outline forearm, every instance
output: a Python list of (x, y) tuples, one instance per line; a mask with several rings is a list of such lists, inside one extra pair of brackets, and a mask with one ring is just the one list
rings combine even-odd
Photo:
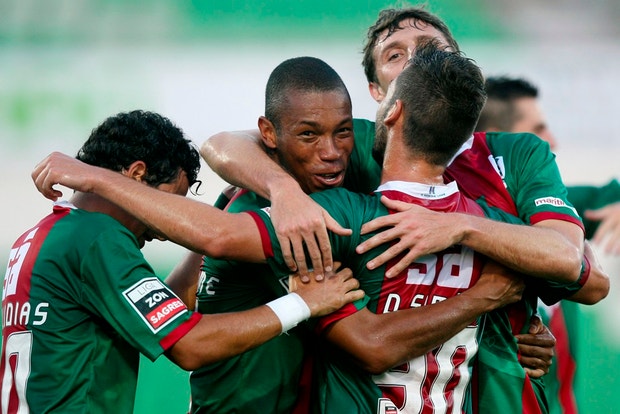
[(248, 189), (271, 201), (275, 191), (284, 191), (288, 189), (299, 189), (298, 183), (272, 159), (268, 155), (260, 144), (260, 134), (258, 130), (222, 132), (207, 139), (201, 146), (200, 153), (210, 168), (226, 181), (236, 186)]
[(262, 306), (251, 310), (236, 313), (216, 314), (203, 315), (199, 323), (176, 343), (167, 354), (171, 360), (186, 370), (193, 370), (205, 365), (242, 353), (259, 345), (278, 335), (282, 332), (282, 326), (279, 319), (271, 309), (266, 306)]
[(366, 309), (335, 323), (326, 333), (328, 339), (349, 353), (362, 368), (374, 374), (382, 373), (389, 369), (426, 353), (440, 345), (476, 321), (478, 316), (495, 308), (494, 302), (464, 291), (464, 293), (436, 304), (381, 314), (375, 314)]
[(264, 260), (258, 229), (248, 214), (230, 214), (193, 199), (158, 190), (109, 170), (100, 168), (91, 178), (91, 191), (109, 200), (123, 208), (158, 234), (195, 252), (217, 258), (227, 258), (259, 262)]
[(568, 299), (569, 300), (580, 303), (590, 305), (594, 304), (605, 298), (608, 294), (610, 289), (610, 284), (609, 277), (600, 264), (596, 256), (589, 243), (586, 240), (584, 247), (584, 256), (588, 259), (590, 267), (590, 272), (588, 278), (582, 288)]
[(463, 220), (467, 222), (461, 243), (519, 272), (533, 276), (563, 282), (573, 282), (579, 279), (583, 255), (583, 234), (579, 227), (571, 223), (554, 220), (548, 220), (532, 226), (509, 224), (474, 216), (460, 215)]

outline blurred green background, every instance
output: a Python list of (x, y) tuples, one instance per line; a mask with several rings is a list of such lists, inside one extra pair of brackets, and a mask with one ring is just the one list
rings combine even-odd
[[(324, 59), (341, 74), (351, 93), (356, 117), (374, 118), (375, 104), (368, 95), (361, 65), (361, 51), (367, 27), (373, 23), (380, 9), (406, 3), (375, 0), (221, 1), (147, 0), (0, 0), (0, 162), (3, 198), (0, 227), (0, 248), (7, 253), (14, 238), (50, 209), (50, 203), (37, 194), (28, 177), (33, 165), (54, 149), (74, 154), (93, 128), (111, 114), (135, 108), (155, 110), (173, 119), (196, 143), (221, 130), (253, 128), (263, 108), (263, 89), (271, 69), (284, 59), (309, 54)], [(603, 183), (618, 173), (617, 156), (620, 144), (615, 132), (620, 130), (617, 71), (620, 60), (619, 28), (620, 4), (617, 0), (579, 1), (444, 0), (426, 2), (428, 9), (444, 19), (468, 56), (474, 58), (488, 74), (524, 75), (542, 87), (542, 103), (559, 142), (558, 162), (567, 183)], [(614, 413), (620, 409), (619, 380), (616, 374), (620, 361), (620, 326), (617, 301), (620, 295), (614, 288), (606, 301), (581, 313), (578, 346), (578, 395), (582, 413)], [(136, 401), (136, 413), (184, 413), (189, 405), (188, 375), (163, 358), (154, 363), (143, 359)], [(163, 278), (185, 251), (169, 243), (152, 243), (143, 250)], [(197, 198), (211, 204), (225, 183), (204, 166), (201, 176), (208, 188)], [(617, 258), (612, 258), (611, 269), (619, 269)]]

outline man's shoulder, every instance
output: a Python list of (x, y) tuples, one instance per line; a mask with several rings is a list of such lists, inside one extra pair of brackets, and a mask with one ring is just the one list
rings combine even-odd
[(225, 208), (225, 210), (231, 213), (241, 212), (269, 206), (270, 202), (266, 199), (261, 197), (255, 193), (251, 191), (244, 189), (238, 189), (231, 198)]

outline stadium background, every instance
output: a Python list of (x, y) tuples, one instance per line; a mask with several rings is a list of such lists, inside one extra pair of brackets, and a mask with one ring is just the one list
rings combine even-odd
[[(2, 202), (0, 228), (0, 249), (7, 253), (13, 240), (26, 228), (49, 211), (50, 203), (37, 194), (28, 175), (36, 162), (54, 149), (74, 154), (93, 128), (106, 117), (117, 112), (139, 108), (157, 111), (174, 120), (197, 144), (220, 130), (253, 128), (263, 109), (263, 89), (270, 71), (284, 59), (305, 54), (321, 58), (338, 70), (351, 92), (355, 116), (373, 119), (376, 105), (369, 96), (360, 62), (365, 32), (381, 8), (401, 4), (377, 0), (220, 1), (198, 0), (58, 0), (0, 0), (0, 166)], [(567, 184), (603, 183), (618, 175), (620, 91), (617, 75), (620, 62), (620, 3), (615, 0), (558, 0), (513, 2), (508, 0), (427, 1), (428, 8), (446, 21), (467, 55), (478, 62), (486, 74), (505, 74), (527, 77), (542, 88), (541, 101), (559, 141), (558, 162)], [(613, 285), (609, 299), (583, 312), (580, 322), (583, 329), (578, 342), (579, 375), (578, 395), (583, 413), (613, 413), (620, 407), (618, 368), (620, 361), (619, 295)], [(187, 375), (163, 358), (155, 363), (143, 360), (135, 413), (184, 412), (188, 403)], [(185, 251), (171, 244), (154, 242), (144, 252), (163, 278)], [(207, 190), (197, 198), (210, 204), (225, 184), (205, 166), (201, 175)], [(612, 269), (620, 269), (618, 258), (612, 258)]]

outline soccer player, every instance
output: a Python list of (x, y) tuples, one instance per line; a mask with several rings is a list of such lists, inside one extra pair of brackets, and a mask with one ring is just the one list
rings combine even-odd
[[(204, 316), (190, 312), (165, 284), (158, 279), (140, 251), (144, 243), (160, 236), (127, 211), (92, 193), (76, 192), (70, 201), (55, 204), (51, 213), (17, 239), (10, 252), (2, 299), (2, 357), (0, 371), (2, 380), (0, 406), (2, 412), (45, 412), (132, 413), (140, 352), (153, 360), (163, 353), (186, 371), (243, 352), (275, 337), (305, 319), (335, 310), (347, 302), (363, 297), (350, 273), (300, 286), (300, 290), (263, 306), (243, 312)], [(156, 192), (184, 196), (197, 181), (199, 154), (182, 132), (166, 118), (151, 112), (133, 111), (108, 118), (94, 130), (79, 151), (77, 158)]]
[[(500, 76), (486, 78), (485, 85), (488, 97), (475, 130), (486, 131), (529, 132), (535, 134), (548, 143), (552, 151), (557, 148), (557, 142), (546, 121), (544, 113), (538, 101), (539, 89), (526, 79)], [(579, 307), (574, 303), (565, 301), (548, 307), (541, 305), (540, 310), (543, 317), (558, 341), (549, 374), (544, 377), (545, 387), (550, 413), (570, 413), (577, 412), (577, 404), (573, 388), (576, 370), (574, 345), (579, 331), (578, 322)], [(585, 215), (584, 223), (587, 237), (597, 242), (605, 241), (603, 248), (608, 252), (620, 251), (620, 188), (617, 180), (613, 180), (604, 187), (582, 186), (568, 188), (568, 197), (579, 213)]]
[[(39, 189), (48, 197), (53, 198), (61, 195), (51, 187), (58, 182), (67, 186), (96, 192), (117, 202), (125, 208), (129, 209), (163, 234), (191, 249), (208, 254), (224, 255), (227, 247), (239, 245), (239, 238), (255, 236), (255, 232), (244, 236), (247, 231), (249, 216), (239, 215), (234, 218), (205, 205), (192, 200), (164, 195), (158, 196), (147, 189), (115, 175), (81, 165), (76, 161), (54, 153), (36, 168), (32, 175)], [(454, 322), (447, 324), (440, 323), (442, 330), (437, 330), (424, 319), (419, 320), (414, 324), (402, 316), (416, 311), (423, 314), (439, 308), (446, 321), (451, 319), (450, 313), (456, 310), (471, 312), (468, 304), (481, 300), (474, 298), (474, 302), (468, 302), (468, 293), (472, 292), (472, 288), (451, 299), (442, 300), (438, 297), (448, 293), (436, 291), (438, 296), (421, 307), (382, 314), (371, 313), (366, 306), (358, 307), (352, 315), (341, 319), (328, 329), (328, 337), (352, 355), (367, 371), (379, 373), (409, 360), (418, 354), (424, 346), (429, 349), (439, 345), (451, 336), (470, 325), (476, 314), (471, 314), (460, 321), (460, 327)], [(449, 79), (443, 91), (459, 90), (469, 100), (477, 92), (479, 97), (484, 97), (480, 72), (474, 64), (455, 53), (441, 52), (434, 48), (428, 48), (433, 51), (428, 55), (421, 54), (422, 61), (410, 66), (409, 74), (415, 78), (420, 70), (442, 69), (444, 60), (450, 60), (475, 69), (478, 81), (478, 89), (466, 84), (460, 88), (459, 77), (452, 72), (447, 76), (439, 76), (439, 81)], [(454, 116), (445, 111), (434, 112), (440, 119), (432, 126), (425, 125), (421, 128), (429, 137), (454, 135), (456, 139), (466, 139), (473, 129), (477, 116), (475, 101), (481, 108), (483, 99), (472, 100), (471, 105), (455, 105), (458, 114), (466, 117), (460, 122), (446, 122), (445, 116), (455, 121)], [(412, 169), (402, 145), (392, 149), (388, 148), (386, 162), (388, 174), (385, 179), (392, 179), (400, 173), (394, 166), (399, 156), (404, 157), (399, 165), (404, 179), (407, 171), (416, 171), (432, 183), (444, 182), (441, 176), (441, 166), (430, 167), (421, 162), (420, 169)], [(354, 237), (342, 237), (339, 253), (354, 265), (356, 271), (369, 273), (363, 258), (354, 253), (355, 246), (361, 239), (359, 222), (353, 227)], [(360, 408), (375, 411), (377, 402), (376, 398), (381, 392), (367, 373), (362, 376), (355, 376), (355, 392), (363, 394)], [(459, 397), (456, 404), (463, 403), (461, 392), (467, 383), (467, 364), (459, 366), (463, 381), (451, 381), (448, 392), (451, 397)], [(448, 255), (455, 260), (452, 272), (471, 270), (472, 256), (468, 253)], [(387, 209), (380, 204), (378, 198), (370, 196), (366, 199), (371, 208), (361, 209), (374, 218), (379, 214), (387, 214)], [(208, 228), (217, 227), (219, 232), (228, 235), (221, 240), (219, 249), (211, 249), (212, 236), (204, 233), (200, 226)], [(281, 250), (274, 237), (268, 244), (264, 239), (263, 245), (267, 256), (274, 255), (282, 264)], [(429, 191), (435, 188), (449, 198), (454, 195), (458, 203), (462, 202), (453, 185), (447, 187), (419, 185)], [(385, 269), (375, 269), (368, 280), (370, 289), (380, 287)], [(468, 287), (475, 278), (471, 275), (460, 279), (463, 283), (448, 291), (454, 294)], [(358, 210), (336, 202), (340, 209), (338, 217), (349, 215)], [(369, 329), (369, 324), (374, 320), (367, 318), (369, 313), (384, 321), (383, 326)], [(441, 143), (435, 147), (448, 152), (434, 162), (447, 162), (452, 154)], [(521, 228), (527, 232), (529, 227), (497, 224), (508, 227), (518, 239)], [(451, 102), (434, 97), (431, 93), (429, 97), (449, 106)], [(391, 337), (379, 334), (375, 331), (382, 328), (390, 333)], [(470, 222), (489, 220), (468, 215)], [(434, 269), (427, 269), (431, 282), (435, 279)], [(507, 297), (515, 298), (515, 286), (509, 285), (511, 292)], [(454, 131), (441, 134), (449, 125), (454, 125)], [(131, 202), (134, 196), (146, 202), (137, 204)], [(419, 332), (418, 337), (407, 332), (415, 327)], [(494, 300), (485, 299), (486, 304), (492, 308)], [(281, 272), (289, 272), (285, 266), (276, 267)], [(427, 119), (428, 107), (421, 115), (422, 119)], [(464, 361), (470, 360), (471, 354), (466, 351)], [(416, 87), (423, 87), (428, 82), (417, 82)], [(425, 273), (422, 267), (416, 267), (418, 274)], [(573, 288), (578, 288), (580, 284), (570, 281)], [(361, 217), (356, 214), (351, 217), (357, 222)], [(472, 233), (473, 244), (479, 237)], [(450, 91), (449, 98), (459, 98)], [(337, 394), (354, 398), (354, 394)], [(421, 340), (426, 344), (411, 345)], [(471, 351), (475, 351), (475, 341), (469, 343), (474, 346)], [(429, 399), (424, 399), (424, 404), (431, 403)], [(391, 107), (387, 107), (388, 114), (392, 113)], [(357, 196), (351, 195), (350, 199), (355, 200)], [(430, 392), (428, 383), (424, 388)], [(429, 158), (438, 155), (432, 152)], [(362, 199), (360, 206), (367, 202)], [(426, 66), (419, 63), (430, 62)], [(431, 59), (438, 54), (440, 58)], [(446, 337), (439, 341), (442, 334)], [(412, 96), (409, 90), (406, 96)], [(440, 213), (449, 215), (458, 213)], [(376, 289), (371, 295), (377, 295)], [(447, 272), (451, 267), (445, 266)], [(380, 400), (382, 404), (389, 401)], [(429, 105), (433, 108), (439, 105)], [(459, 262), (461, 257), (465, 262)], [(397, 340), (390, 340), (400, 336)]]
[[(265, 115), (257, 119), (263, 144), (277, 161), (286, 168), (308, 194), (341, 185), (353, 146), (353, 123), (349, 93), (339, 75), (323, 61), (310, 57), (298, 57), (281, 62), (269, 75), (265, 95)], [(300, 386), (304, 357), (312, 333), (301, 325), (293, 330), (243, 354), (201, 368), (191, 373), (191, 412), (290, 413), (302, 407), (305, 399), (297, 397), (305, 394)], [(288, 277), (277, 278), (267, 265), (216, 259), (205, 256), (197, 296), (195, 286), (198, 281), (195, 276), (187, 296), (194, 299), (198, 312), (209, 314), (243, 310), (261, 305), (287, 293)], [(251, 192), (239, 189), (225, 209), (229, 212), (238, 212), (262, 208), (269, 205), (268, 201)]]
[[(265, 116), (258, 118), (263, 144), (278, 163), (286, 167), (307, 194), (342, 185), (347, 178), (344, 174), (353, 145), (353, 123), (350, 98), (343, 82), (334, 70), (319, 59), (308, 57), (288, 59), (273, 70), (267, 83)], [(192, 391), (192, 412), (228, 411), (287, 413), (293, 410), (307, 411), (308, 370), (302, 370), (303, 358), (312, 339), (311, 334), (298, 328), (246, 353), (192, 372), (190, 380)], [(274, 276), (267, 266), (205, 257), (202, 277), (197, 296), (197, 309), (203, 313), (225, 312), (259, 305), (285, 293), (287, 275)], [(268, 201), (247, 190), (239, 190), (227, 207), (227, 212), (239, 212), (269, 206)], [(456, 319), (459, 323), (468, 322), (488, 309), (485, 298), (469, 305), (477, 314), (459, 312), (458, 304), (454, 304), (450, 313), (436, 312), (441, 318), (435, 323), (444, 323), (448, 332), (447, 324)], [(482, 283), (458, 300), (471, 298), (477, 291), (481, 299), (506, 287), (501, 284), (494, 287)], [(403, 332), (410, 332), (409, 337), (417, 339), (422, 336), (416, 331), (411, 331), (421, 317), (414, 317)], [(388, 326), (384, 319), (368, 312), (363, 314), (377, 321), (377, 326)], [(378, 330), (366, 321), (366, 327), (374, 333)], [(425, 318), (430, 323), (434, 315), (426, 313)], [(500, 306), (503, 302), (499, 300), (495, 306)], [(452, 306), (451, 301), (444, 306)]]
[[(557, 141), (548, 124), (538, 100), (539, 92), (537, 87), (524, 78), (499, 77), (487, 77), (485, 83), (488, 99), (482, 112), (476, 130), (482, 131), (532, 132), (548, 143), (552, 151), (557, 148)], [(620, 254), (620, 183), (614, 179), (604, 186), (599, 187), (589, 186), (567, 186), (569, 200), (584, 218), (584, 224), (586, 231), (586, 238), (590, 239), (595, 243), (603, 243), (603, 249), (608, 253)]]
[[(326, 178), (315, 179), (318, 166), (322, 166), (320, 175), (324, 177), (326, 165), (331, 165), (328, 182), (338, 184), (333, 178), (343, 166), (337, 167), (349, 157), (335, 156), (343, 148), (347, 156), (350, 145), (350, 124), (352, 117), (349, 97), (339, 77), (325, 63), (309, 58), (289, 60), (276, 70), (268, 88), (267, 111), (276, 124), (265, 117), (261, 121), (267, 145), (273, 148), (273, 155), (291, 169), (309, 191), (320, 190)], [(192, 409), (199, 410), (205, 407), (221, 410), (240, 408), (262, 413), (264, 409), (288, 413), (298, 394), (295, 383), (283, 383), (282, 378), (295, 379), (299, 376), (300, 354), (298, 338), (279, 337), (252, 353), (247, 353), (237, 359), (228, 360), (221, 365), (213, 365), (192, 376), (193, 396), (198, 398)], [(432, 343), (440, 343), (484, 312), (514, 300), (519, 285), (512, 279), (491, 274), (467, 292), (458, 297), (424, 309), (425, 314), (415, 318), (419, 311), (413, 309), (388, 315), (381, 315), (360, 311), (356, 315), (366, 317), (365, 325), (368, 329), (373, 322), (376, 333), (382, 328), (389, 331), (378, 335), (381, 339), (377, 346), (393, 343), (408, 346), (408, 352), (425, 352)], [(212, 273), (222, 261), (217, 262), (207, 259), (205, 269), (210, 275), (203, 285), (205, 296), (224, 288), (230, 293), (242, 294), (250, 290), (254, 296), (251, 301), (264, 300), (283, 291), (272, 288), (279, 279), (265, 280), (264, 270), (259, 273), (261, 277), (255, 282), (233, 276), (231, 280), (222, 275), (215, 281)], [(229, 383), (216, 384), (212, 394), (207, 395), (208, 389), (204, 389), (205, 381), (210, 385), (224, 377), (232, 377), (236, 381), (233, 388)], [(219, 303), (220, 297), (213, 297), (220, 307), (235, 306), (234, 310), (249, 305), (233, 297), (225, 303)], [(242, 206), (248, 202), (266, 203), (245, 192), (237, 198)], [(265, 363), (270, 364), (269, 377), (259, 379), (263, 371), (249, 371), (249, 366), (256, 368)], [(442, 324), (443, 330), (428, 330), (428, 324)], [(291, 133), (297, 126), (301, 127), (300, 137)], [(278, 351), (281, 345), (290, 345), (286, 352)], [(296, 409), (308, 409), (302, 400)], [(327, 162), (317, 162), (316, 155), (326, 158)], [(227, 238), (220, 238), (222, 246), (227, 242)], [(194, 225), (194, 229), (201, 231), (201, 227)], [(82, 172), (75, 177), (86, 177)], [(240, 365), (231, 371), (231, 366)], [(135, 192), (133, 197), (141, 197)]]
[[(587, 262), (583, 257), (583, 231), (578, 217), (566, 199), (566, 192), (552, 155), (534, 135), (523, 135), (518, 141), (500, 133), (477, 133), (464, 145), (446, 171), (447, 177), (456, 179), (464, 193), (475, 199), (483, 197), (492, 205), (517, 215), (535, 229), (536, 235), (523, 245), (514, 244), (512, 237), (494, 236), (490, 231), (485, 253), (517, 270), (551, 278), (566, 274), (588, 278), (592, 257), (586, 246)], [(327, 267), (331, 262), (324, 234), (325, 228), (316, 223), (324, 223), (333, 228), (324, 211), (308, 202), (296, 183), (276, 165), (263, 155), (256, 144), (256, 131), (242, 131), (235, 134), (225, 133), (216, 135), (204, 143), (201, 153), (212, 168), (229, 182), (252, 189), (272, 200), (272, 218), (279, 232), (287, 263), (295, 269), (295, 257), (302, 273), (304, 268), (302, 241), (307, 241), (314, 269), (320, 269), (322, 253)], [(389, 84), (400, 72), (420, 41), (432, 38), (439, 39), (447, 49), (458, 50), (458, 45), (443, 22), (438, 17), (418, 8), (381, 11), (378, 21), (369, 29), (363, 62), (371, 95), (379, 102), (383, 100)], [(383, 242), (400, 239), (395, 245), (369, 264), (374, 269), (408, 248), (408, 253), (390, 270), (395, 274), (402, 270), (415, 258), (442, 247), (436, 244), (438, 238), (428, 238), (429, 234), (452, 238), (452, 242), (467, 243), (467, 237), (459, 233), (463, 226), (441, 225), (446, 219), (431, 221), (416, 214), (392, 214), (364, 227), (365, 232), (392, 225), (396, 227), (358, 246), (358, 252), (364, 252)], [(495, 381), (499, 390), (516, 390), (507, 397), (505, 392), (486, 393), (481, 400), (491, 412), (500, 411), (505, 403), (511, 406), (522, 405), (521, 389), (532, 390), (532, 385), (517, 363), (517, 344), (509, 331), (518, 334), (524, 332), (535, 305), (530, 301), (526, 308), (518, 310), (521, 318), (510, 320), (507, 312), (499, 312), (496, 325), (505, 333), (489, 332), (494, 338), (501, 337), (497, 347), (481, 354), (482, 364), (492, 370), (500, 363), (514, 368), (509, 373), (515, 386), (502, 386), (500, 381)], [(583, 289), (572, 299), (593, 304), (605, 296), (609, 288), (608, 279), (604, 273), (593, 272), (587, 282), (588, 289)], [(355, 120), (356, 146), (353, 152), (364, 149), (357, 147), (373, 142), (373, 123)], [(361, 164), (351, 163), (350, 168), (375, 179), (367, 181), (370, 191), (378, 182), (380, 165), (367, 158)], [(525, 404), (538, 405), (531, 392), (525, 394)], [(508, 360), (496, 359), (506, 354), (501, 348), (513, 350)], [(503, 375), (489, 375), (491, 383)], [(317, 240), (322, 249), (313, 251)], [(420, 209), (411, 208), (409, 213), (417, 213)], [(303, 210), (303, 216), (290, 213)], [(482, 348), (493, 342), (482, 341)], [(535, 387), (538, 395), (542, 394), (541, 387)], [(390, 203), (390, 207), (398, 208), (398, 204)], [(492, 388), (485, 385), (483, 392)], [(277, 216), (281, 211), (289, 213)]]

